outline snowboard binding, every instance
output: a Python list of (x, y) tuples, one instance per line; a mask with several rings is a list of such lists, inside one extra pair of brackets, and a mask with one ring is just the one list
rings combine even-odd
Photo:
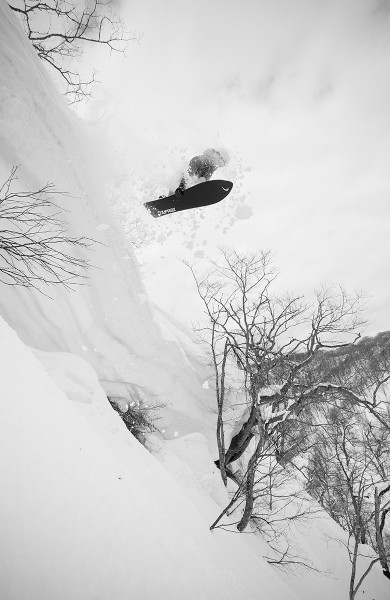
[(179, 187), (175, 190), (174, 194), (177, 198), (181, 198), (184, 194), (184, 189), (180, 187)]
[[(180, 187), (178, 187), (173, 193), (169, 192), (168, 195), (168, 197), (171, 196), (171, 195), (176, 197), (177, 198), (181, 198), (184, 194), (184, 189)], [(167, 197), (166, 195), (160, 195), (158, 199), (162, 199)]]

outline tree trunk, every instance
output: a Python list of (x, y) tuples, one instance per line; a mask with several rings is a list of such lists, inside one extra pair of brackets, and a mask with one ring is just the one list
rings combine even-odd
[(360, 532), (358, 532), (358, 535), (354, 535), (354, 547), (351, 559), (351, 571), (349, 591), (349, 600), (354, 600), (356, 592), (355, 587), (356, 572), (359, 543)]
[(253, 513), (254, 501), (254, 485), (257, 465), (264, 446), (264, 434), (262, 432), (255, 450), (248, 463), (246, 479), (245, 490), (246, 497), (244, 513), (240, 521), (237, 526), (238, 531), (242, 532), (246, 528)]
[(381, 499), (377, 487), (375, 487), (375, 506), (374, 515), (376, 542), (379, 559), (382, 569), (384, 575), (390, 580), (390, 574), (389, 563), (383, 539), (383, 527), (381, 527)]
[(219, 457), (218, 464), (224, 485), (227, 486), (227, 479), (226, 468), (224, 432), (223, 413), (225, 390), (225, 371), (228, 348), (228, 340), (225, 341), (224, 353), (222, 363), (220, 388), (217, 397), (218, 405), (217, 428), (217, 441)]
[(255, 405), (252, 406), (248, 419), (242, 427), (240, 431), (232, 438), (230, 445), (226, 453), (225, 460), (225, 464), (227, 465), (241, 457), (245, 451), (254, 435), (252, 431), (254, 426), (256, 422), (256, 414), (257, 410)]

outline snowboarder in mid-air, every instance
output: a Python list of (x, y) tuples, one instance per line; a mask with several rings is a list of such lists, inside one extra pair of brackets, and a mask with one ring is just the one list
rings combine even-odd
[(224, 150), (209, 149), (204, 151), (202, 155), (193, 157), (188, 165), (187, 172), (182, 175), (178, 186), (174, 192), (170, 191), (168, 196), (161, 196), (156, 200), (144, 202), (145, 207), (154, 218), (175, 212), (212, 205), (224, 199), (230, 192), (233, 187), (233, 183), (229, 181), (216, 179), (210, 180), (213, 174), (218, 168), (226, 165), (229, 160), (228, 153)]
[(196, 184), (209, 180), (217, 169), (226, 165), (229, 161), (229, 153), (224, 149), (207, 149), (201, 155), (193, 157), (190, 161), (188, 166), (187, 173), (182, 175), (179, 185), (174, 192), (170, 191), (168, 195), (175, 195), (179, 197), (183, 196), (185, 189)]

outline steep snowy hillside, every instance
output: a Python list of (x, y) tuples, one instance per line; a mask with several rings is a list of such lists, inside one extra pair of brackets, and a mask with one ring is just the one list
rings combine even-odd
[[(5, 182), (13, 165), (20, 165), (18, 173), (20, 190), (37, 190), (47, 182), (53, 182), (57, 190), (66, 192), (71, 196), (54, 199), (69, 212), (63, 216), (68, 220), (69, 235), (91, 237), (102, 243), (84, 255), (94, 264), (88, 285), (70, 292), (62, 288), (50, 289), (51, 299), (34, 291), (4, 286), (0, 298), (1, 313), (27, 344), (44, 350), (69, 351), (85, 358), (96, 369), (100, 381), (108, 393), (128, 397), (135, 385), (149, 401), (158, 396), (160, 401), (168, 404), (165, 434), (168, 438), (174, 436), (178, 426), (170, 415), (170, 409), (181, 414), (179, 434), (204, 428), (201, 422), (202, 408), (209, 406), (210, 393), (202, 387), (204, 380), (195, 370), (185, 368), (186, 363), (178, 346), (164, 338), (155, 322), (153, 309), (147, 300), (131, 244), (118, 228), (107, 202), (111, 172), (108, 154), (92, 149), (105, 142), (95, 138), (71, 112), (57, 92), (6, 2), (2, 0), (0, 6), (0, 185)], [(196, 429), (184, 414), (197, 422)]]
[[(32, 290), (0, 285), (0, 513), (0, 600), (117, 600), (124, 599), (220, 600), (344, 600), (347, 596), (350, 563), (344, 545), (347, 535), (326, 515), (293, 530), (297, 552), (319, 571), (294, 571), (294, 577), (267, 564), (268, 546), (261, 537), (208, 529), (228, 499), (215, 464), (215, 416), (211, 378), (204, 359), (185, 328), (168, 315), (154, 308), (147, 298), (132, 247), (119, 229), (108, 203), (111, 168), (108, 157), (95, 148), (104, 142), (73, 115), (53, 86), (6, 2), (0, 0), (0, 183), (5, 182), (13, 165), (20, 165), (18, 186), (22, 190), (37, 190), (48, 181), (69, 195), (55, 200), (68, 211), (64, 217), (71, 235), (93, 237), (101, 242), (90, 256), (94, 265), (87, 285), (72, 291), (50, 288), (51, 298)], [(129, 399), (137, 393), (150, 402), (166, 403), (160, 435), (151, 440), (153, 455), (136, 441), (107, 402), (107, 393)], [(375, 566), (356, 598), (384, 600), (388, 597), (388, 583)], [(368, 559), (358, 566), (364, 569)]]
[[(0, 532), (1, 543), (0, 596), (2, 600), (119, 599), (225, 599), (230, 597), (244, 600), (257, 599), (260, 588), (268, 600), (297, 599), (280, 580), (274, 579), (271, 568), (246, 547), (244, 542), (225, 533), (210, 534), (206, 512), (213, 513), (212, 504), (200, 511), (188, 499), (166, 470), (128, 433), (120, 419), (104, 402), (104, 394), (95, 381), (92, 411), (103, 416), (110, 443), (98, 436), (49, 377), (33, 355), (1, 319), (0, 324), (0, 352), (2, 367), (0, 381), (1, 458), (0, 473), (2, 483)], [(91, 382), (88, 366), (79, 358), (68, 375), (74, 376), (76, 363), (79, 376), (79, 399)]]

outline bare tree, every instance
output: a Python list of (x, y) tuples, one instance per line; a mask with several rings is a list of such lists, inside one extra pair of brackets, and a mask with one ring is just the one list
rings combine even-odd
[(66, 93), (71, 103), (79, 101), (91, 95), (91, 87), (95, 80), (95, 73), (85, 76), (81, 74), (78, 64), (83, 54), (83, 43), (101, 44), (107, 47), (109, 51), (124, 52), (129, 41), (138, 39), (138, 36), (127, 31), (123, 21), (113, 9), (111, 0), (84, 0), (80, 2), (76, 0), (47, 0), (43, 2), (36, 0), (15, 0), (9, 3), (10, 7), (20, 19), (28, 37), (31, 41), (40, 59), (54, 69), (66, 84)]
[[(390, 500), (387, 496), (390, 490), (389, 481), (389, 432), (383, 429), (379, 432), (367, 418), (363, 409), (350, 402), (340, 406), (326, 407), (323, 411), (324, 423), (318, 423), (314, 433), (314, 442), (308, 467), (308, 491), (317, 498), (325, 509), (349, 534), (347, 548), (351, 564), (349, 592), (350, 600), (354, 600), (363, 581), (375, 563), (380, 561), (384, 575), (389, 578), (389, 554), (386, 548), (383, 535), (386, 517), (390, 508)], [(370, 558), (369, 565), (358, 580), (357, 570), (362, 544), (369, 544), (378, 553), (378, 557)]]
[(53, 185), (49, 183), (35, 191), (14, 191), (14, 185), (17, 179), (17, 167), (13, 167), (9, 177), (0, 189), (0, 281), (5, 284), (37, 289), (42, 292), (43, 286), (60, 285), (71, 288), (76, 284), (81, 284), (86, 278), (85, 272), (89, 266), (89, 262), (75, 254), (78, 249), (90, 249), (94, 240), (82, 237), (71, 237), (67, 234), (65, 225), (59, 218), (59, 214), (64, 211), (53, 202), (53, 196), (65, 194), (54, 190)]
[[(262, 449), (258, 462), (253, 483), (253, 501), (250, 519), (251, 533), (260, 535), (268, 543), (269, 551), (264, 558), (271, 564), (288, 571), (302, 568), (319, 572), (311, 562), (309, 558), (297, 544), (294, 526), (314, 519), (320, 510), (317, 503), (308, 501), (307, 495), (297, 483), (291, 468), (287, 468), (276, 460), (272, 439), (268, 438)], [(238, 526), (242, 520), (242, 513), (243, 507), (247, 508), (246, 475), (245, 461), (239, 461), (243, 471), (236, 467), (235, 478), (237, 486), (228, 505), (211, 526), (211, 529), (220, 528), (229, 531)], [(225, 515), (230, 517), (224, 520)]]
[(390, 579), (390, 542), (386, 543), (385, 534), (385, 523), (390, 511), (390, 483), (381, 488), (379, 486), (375, 486), (374, 493), (374, 513), (373, 513), (375, 533), (375, 548), (378, 554), (384, 576)]
[[(225, 454), (224, 412), (225, 404), (226, 380), (226, 365), (229, 353), (232, 348), (230, 341), (224, 331), (220, 331), (218, 325), (222, 310), (221, 307), (215, 306), (209, 301), (212, 298), (215, 291), (215, 285), (206, 278), (200, 281), (198, 280), (192, 267), (186, 263), (192, 272), (197, 286), (198, 293), (204, 302), (205, 307), (209, 322), (209, 326), (205, 329), (210, 337), (210, 348), (215, 384), (217, 407), (217, 418), (216, 435), (219, 458), (216, 463), (220, 470), (222, 479), (225, 486), (227, 485), (227, 478)], [(229, 476), (234, 479), (233, 474), (229, 472)], [(218, 350), (222, 344), (222, 351)]]
[(358, 295), (350, 296), (341, 289), (335, 293), (323, 288), (318, 292), (313, 306), (306, 305), (300, 296), (275, 297), (271, 293), (271, 287), (276, 275), (272, 267), (269, 253), (264, 252), (247, 256), (238, 253), (231, 249), (223, 249), (221, 261), (214, 261), (209, 272), (202, 277), (192, 268), (198, 291), (205, 305), (208, 323), (201, 331), (208, 336), (214, 364), (226, 365), (224, 357), (228, 348), (242, 374), (248, 406), (248, 416), (238, 432), (233, 437), (223, 459), (220, 452), (218, 467), (224, 462), (226, 473), (230, 472), (229, 465), (239, 459), (248, 448), (250, 443), (256, 439), (239, 488), (245, 490), (245, 503), (241, 520), (236, 526), (240, 532), (247, 527), (255, 509), (255, 492), (256, 472), (270, 441), (275, 442), (284, 430), (286, 421), (295, 420), (305, 406), (313, 400), (323, 400), (324, 391), (309, 369), (310, 364), (322, 349), (338, 348), (352, 344), (359, 338), (358, 328), (361, 323), (360, 314), (360, 299)]
[[(371, 506), (373, 505), (370, 517), (370, 525), (373, 531), (371, 538), (371, 544), (378, 554), (383, 573), (386, 578), (390, 579), (390, 540), (388, 518), (390, 511), (390, 427), (384, 427), (380, 422), (378, 426), (373, 422), (369, 422), (368, 426), (365, 432), (364, 440), (372, 465), (373, 474), (372, 479), (374, 490), (369, 499)], [(387, 526), (387, 537), (386, 534), (386, 524)]]

